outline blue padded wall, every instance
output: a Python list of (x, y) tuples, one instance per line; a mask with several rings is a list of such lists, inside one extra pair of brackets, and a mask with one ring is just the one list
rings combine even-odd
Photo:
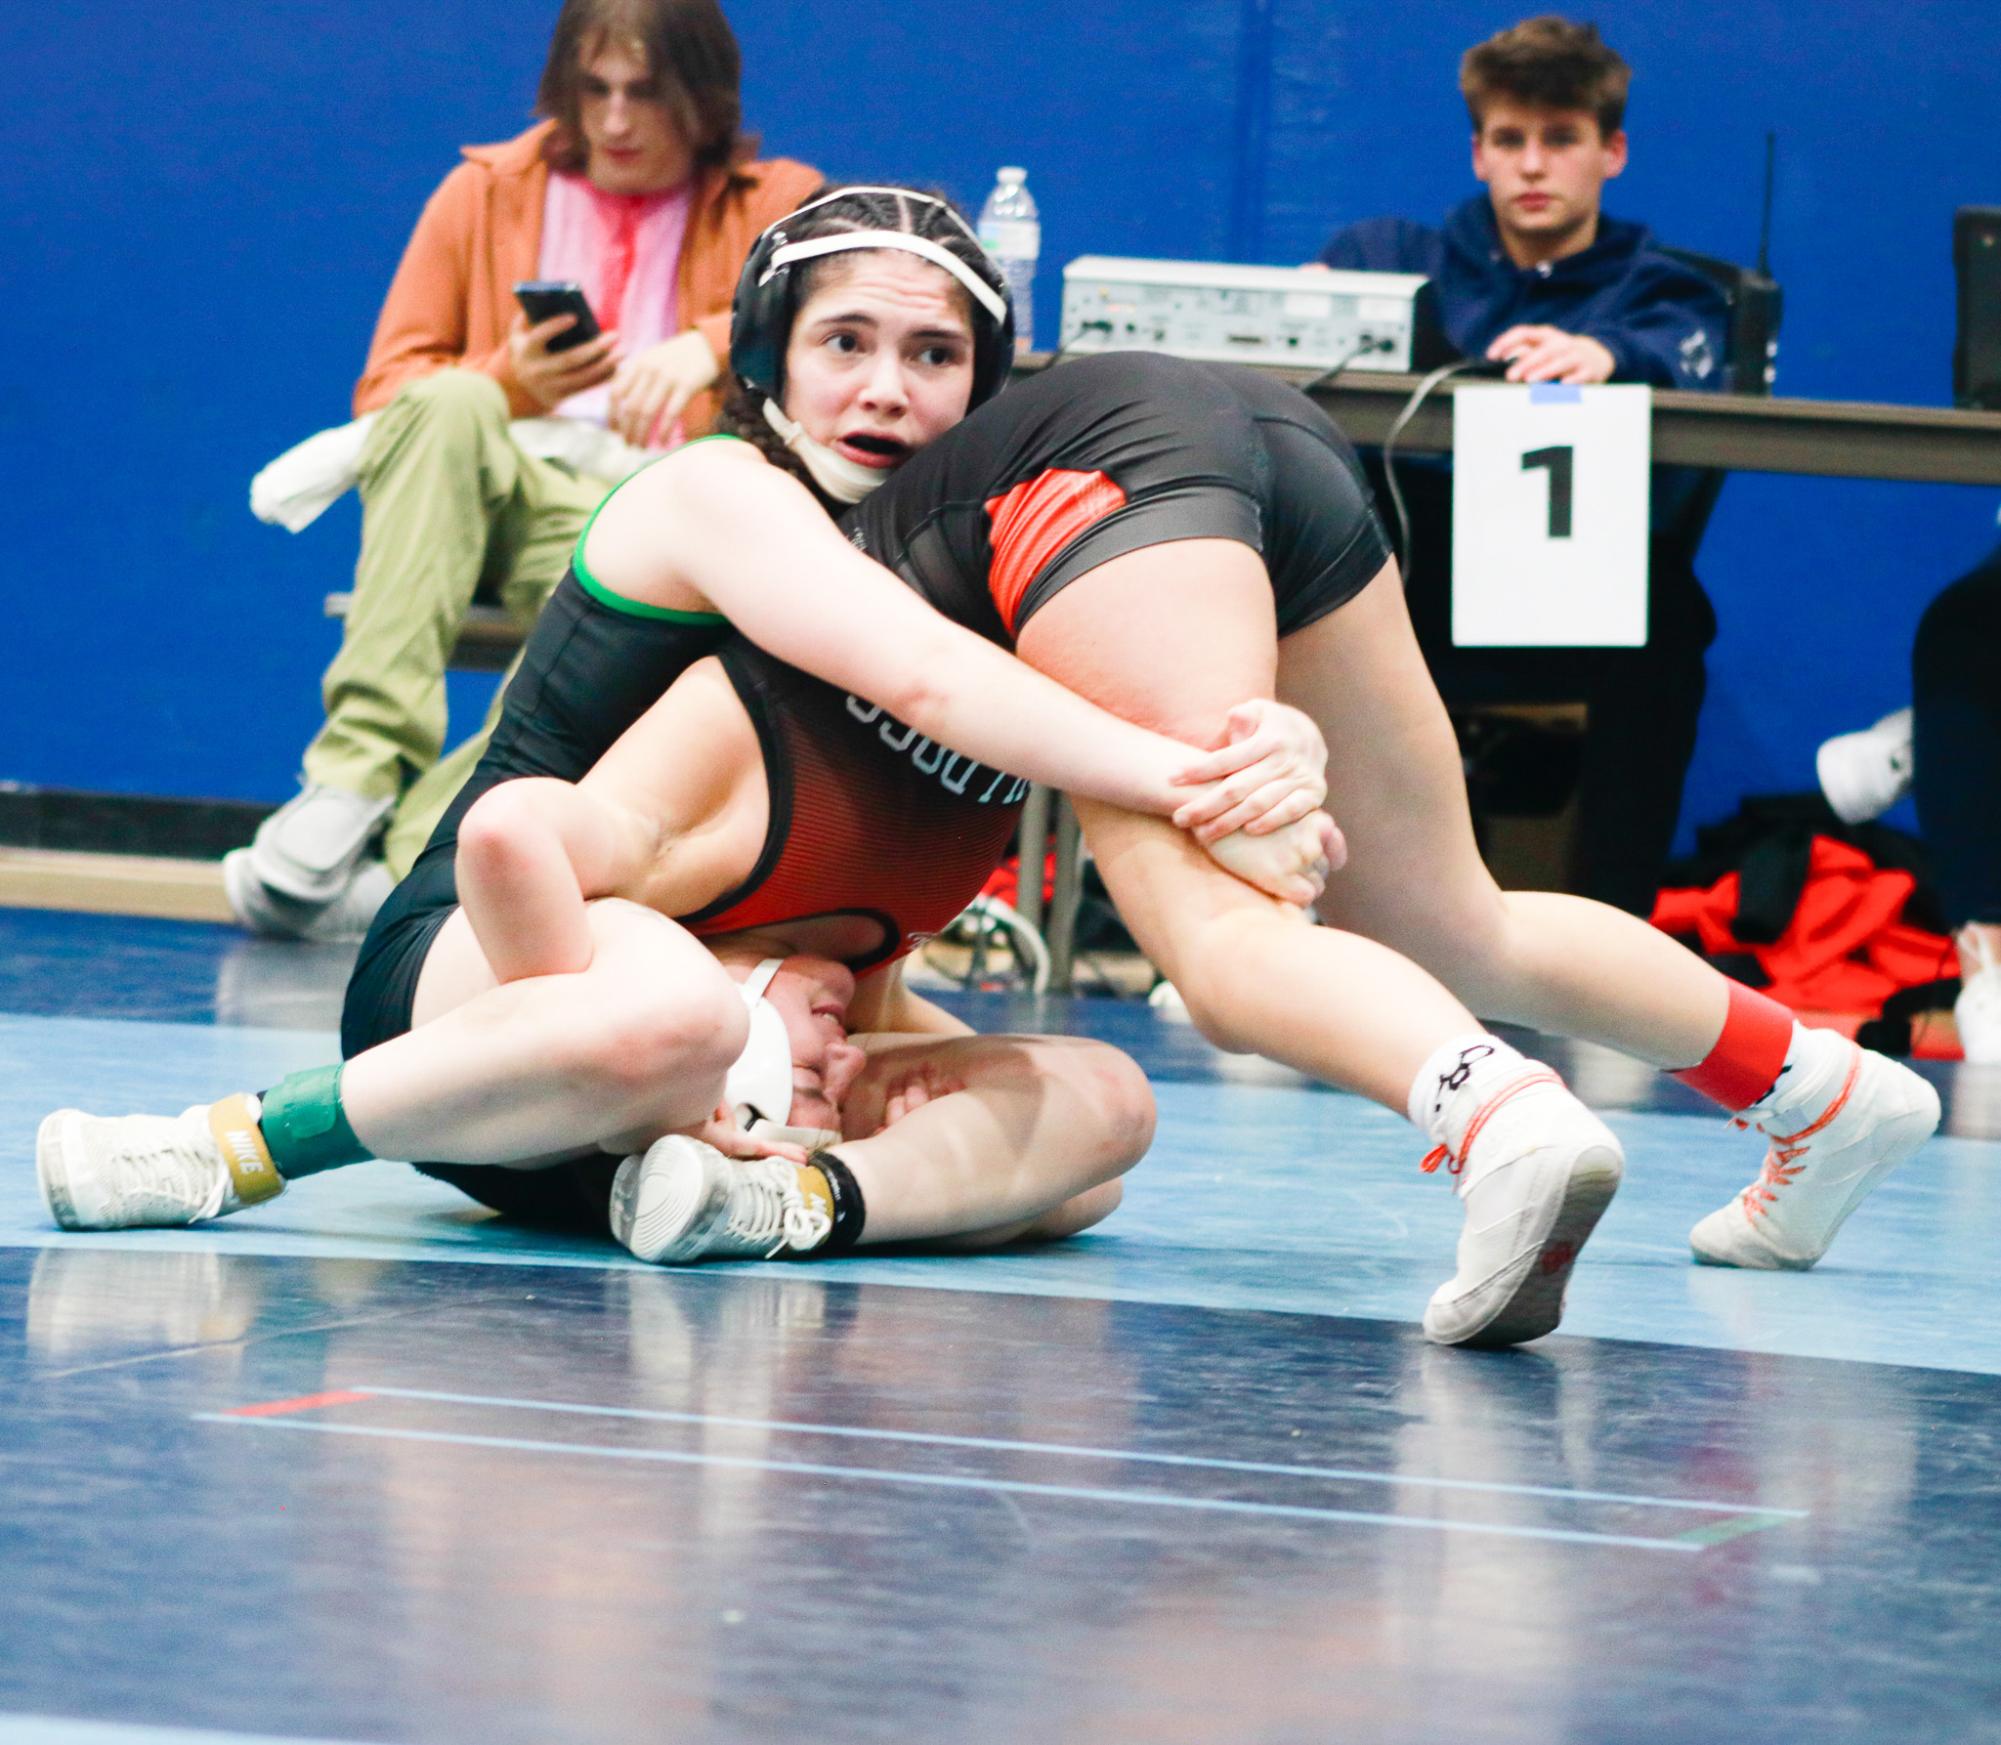
[[(244, 490), (256, 466), (300, 435), (343, 418), (384, 285), (421, 202), (465, 141), (502, 138), (525, 122), (553, 6), (510, 0), (159, 10), (82, 0), (0, 29), (15, 78), (2, 126), (17, 174), (0, 182), (0, 220), (14, 244), (9, 315), (26, 363), (0, 389), (0, 436), (16, 486), (0, 496), (0, 532), (22, 569), (0, 707), (0, 779), (103, 790), (277, 800), (318, 717), (316, 677), (335, 644), (318, 599), (346, 579), (356, 532), (350, 504), (296, 539), (250, 520)], [(1075, 15), (985, 3), (848, 9), (738, 0), (749, 116), (773, 150), (835, 172), (934, 179), (976, 203), (999, 161), (1025, 162), (1045, 214), (1044, 333), (1052, 330), (1058, 263), (1083, 251), (1291, 261), (1308, 257), (1335, 224), (1381, 210), (1431, 217), (1471, 189), (1453, 71), (1462, 48), (1512, 15), (1451, 0), (1413, 9), (1293, 0), (1210, 0), (1169, 8), (1115, 0)], [(1639, 71), (1631, 116), (1635, 160), (1611, 204), (1685, 246), (1751, 257), (1764, 129), (1782, 138), (1773, 256), (1789, 300), (1781, 385), (1788, 393), (1940, 403), (1949, 395), (1951, 208), (2001, 198), (2001, 148), (1979, 94), (2001, 56), (2001, 11), (1965, 0), (1922, 9), (1850, 0), (1803, 15), (1691, 0), (1673, 9), (1609, 3), (1595, 16)], [(1987, 549), (1997, 492), (1740, 477), (1726, 490), (1701, 565), (1724, 621), (1686, 818), (1722, 815), (1741, 792), (1805, 784), (1816, 739), (1901, 701), (1909, 633), (1926, 598)]]

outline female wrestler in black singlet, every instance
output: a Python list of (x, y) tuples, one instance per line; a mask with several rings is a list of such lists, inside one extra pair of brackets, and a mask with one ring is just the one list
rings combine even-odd
[[(1309, 723), (1254, 705), (1231, 743), (1207, 756), (1109, 717), (942, 620), (847, 547), (806, 492), (739, 442), (686, 450), (617, 492), (581, 541), (576, 565), (535, 633), (485, 761), (363, 946), (344, 1016), (345, 1073), (298, 1075), (247, 1112), (243, 1099), (189, 1112), (166, 1141), (194, 1157), (186, 1195), (121, 1195), (119, 1167), (161, 1136), (64, 1112), (44, 1125), (43, 1179), (53, 1210), (73, 1226), (178, 1221), (237, 1208), (281, 1180), (374, 1153), (414, 1157), (496, 1206), (546, 1217), (603, 1216), (604, 1163), (577, 1169), (574, 1154), (635, 1151), (613, 1203), (614, 1228), (645, 1259), (835, 1247), (854, 1241), (1057, 1235), (1102, 1217), (1150, 1134), (1151, 1101), (1135, 1068), (1108, 1049), (1052, 1039), (976, 1038), (883, 972), (867, 977), (851, 1018), (872, 1035), (865, 1058), (844, 1041), (854, 971), (886, 964), (964, 907), (1004, 849), (1024, 783), (1005, 768), (1211, 823), (1256, 815), (1280, 827), (1318, 814), (1320, 742)], [(977, 286), (1005, 313), (976, 245), (942, 206), (897, 200), (895, 215), (958, 239), (961, 276), (904, 309), (894, 351), (919, 431), (945, 427), (1002, 355), (998, 322), (976, 323), (963, 292)], [(779, 1057), (796, 1132), (750, 1136), (716, 1107), (747, 1027), (732, 977), (782, 959), (765, 1005), (787, 1008), (793, 1039)], [(1272, 889), (1311, 896), (1326, 827), (1310, 822), (1249, 856)], [(674, 560), (630, 566), (617, 549), (630, 495), (675, 528)], [(749, 504), (783, 560), (743, 564), (738, 542), (715, 537), (719, 501), (741, 518)], [(783, 666), (728, 631), (723, 599), (756, 634), (842, 680), (836, 689)], [(1055, 753), (1038, 746), (1041, 722), (1069, 742)], [(801, 1142), (840, 1141), (807, 1164)]]

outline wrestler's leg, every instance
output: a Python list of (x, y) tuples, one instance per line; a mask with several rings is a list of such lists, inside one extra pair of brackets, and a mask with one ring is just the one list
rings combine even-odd
[(730, 979), (705, 947), (674, 922), (634, 903), (605, 898), (587, 909), (595, 951), (591, 966), (576, 973), (496, 983), (462, 911), (454, 914), (433, 943), (418, 984), (412, 1030), (350, 1059), (341, 1078), (342, 1105), (359, 1141), (377, 1155), (451, 1163), (515, 1163), (606, 1146), (621, 1149), (708, 1119), (720, 1099), (723, 1077), (743, 1046), (747, 1017)]
[[(1071, 1234), (1109, 1215), (1120, 1199), (1119, 1177), (1141, 1159), (1152, 1138), (1155, 1104), (1143, 1074), (1126, 1055), (1104, 1044), (1082, 1039), (1030, 1036), (860, 1037), (870, 1060), (845, 1102), (844, 1126), (856, 1136), (834, 1148), (862, 1191), (867, 1210), (863, 1244), (922, 1241), (967, 1248)], [(884, 1129), (885, 1104), (912, 1078), (948, 1087)]]
[(1391, 563), (1354, 600), (1285, 639), (1279, 650), (1277, 694), (1319, 721), (1330, 748), (1328, 806), (1348, 839), (1349, 861), (1330, 881), (1319, 910), (1329, 924), (1366, 934), (1425, 966), (1481, 1016), (1604, 1042), (1661, 1066), (1686, 1069), (1704, 1058), (1722, 1033), (1728, 986), (1716, 971), (1653, 927), (1609, 906), (1557, 893), (1502, 893), (1481, 861), (1474, 839), (1457, 742), (1410, 627), (1400, 577)]
[(1775, 1151), (1764, 1174), (1690, 1232), (1697, 1258), (1719, 1264), (1794, 1269), (1812, 1266), (1871, 1187), (1921, 1145), (1938, 1123), (1937, 1094), (1909, 1070), (1827, 1031), (1807, 1029), (1774, 1001), (1729, 980), (1653, 927), (1613, 907), (1565, 894), (1500, 892), (1475, 851), (1457, 748), (1411, 631), (1399, 578), (1391, 565), (1354, 600), (1284, 641), (1279, 660), (1279, 695), (1317, 718), (1330, 745), (1329, 805), (1347, 833), (1351, 858), (1323, 895), (1321, 911), (1331, 923), (1369, 933), (1426, 965), (1482, 1015), (1605, 1043), (1668, 1070), (1774, 1139)]
[[(1487, 1033), (1435, 977), (1410, 959), (1353, 931), (1308, 925), (1303, 917), (1224, 874), (1192, 840), (1159, 821), (1080, 802), (1077, 812), (1108, 888), (1139, 943), (1182, 993), (1194, 1022), (1219, 1046), (1256, 1051), (1412, 1115), (1453, 1160), (1466, 1215), (1455, 1275), (1432, 1296), (1424, 1328), (1441, 1342), (1509, 1344), (1541, 1336), (1557, 1324), (1574, 1258), (1614, 1192), (1622, 1163), (1617, 1142), (1548, 1072)], [(1224, 541), (1187, 541), (1147, 548), (1101, 565), (1056, 594), (1023, 627), (1017, 643), (1023, 658), (1120, 713), (1200, 743), (1212, 742), (1229, 703), (1269, 691), (1276, 660), (1271, 585), (1255, 553)], [(1332, 743), (1329, 758), (1337, 764), (1352, 748)]]
[(716, 1108), (728, 1068), (744, 1043), (748, 1018), (731, 982), (709, 953), (676, 925), (636, 905), (613, 899), (590, 906), (594, 959), (586, 970), (496, 985), (461, 915), (440, 930), (420, 979), (415, 1027), (336, 1066), (291, 1075), (258, 1099), (241, 1093), (170, 1116), (95, 1117), (60, 1109), (43, 1122), (37, 1145), (38, 1175), (51, 1213), (64, 1227), (96, 1229), (186, 1225), (271, 1198), (298, 1177), (381, 1156), (440, 1162), (533, 1167), (604, 1146), (644, 1145), (667, 1129), (698, 1124)]
[[(1165, 822), (1080, 800), (1076, 806), (1094, 857), (1124, 920), (1149, 958), (1172, 980), (1204, 1035), (1223, 1048), (1261, 1054), (1404, 1111), (1416, 1071), (1444, 1041), (1479, 1028), (1470, 1013), (1432, 975), (1375, 941), (1335, 928), (1309, 928), (1297, 913), (1229, 875), (1186, 835)], [(1202, 744), (1215, 742), (1228, 708), (1252, 695), (1272, 695), (1277, 648), (1270, 582), (1255, 552), (1230, 540), (1188, 540), (1159, 545), (1109, 561), (1059, 592), (1031, 617), (1018, 640), (1022, 658), (1121, 715)]]

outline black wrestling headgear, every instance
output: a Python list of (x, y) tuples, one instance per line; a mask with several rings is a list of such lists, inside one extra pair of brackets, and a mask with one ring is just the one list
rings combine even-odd
[[(943, 199), (906, 188), (853, 185), (822, 195), (772, 224), (760, 236), (747, 257), (734, 300), (729, 367), (747, 392), (782, 404), (784, 356), (797, 306), (797, 264), (834, 253), (873, 248), (897, 249), (923, 258), (947, 271), (967, 292), (974, 306), (974, 375), (968, 410), (997, 394), (1006, 379), (1014, 353), (1014, 322), (1005, 279), (957, 212)], [(808, 216), (838, 203), (875, 194), (935, 206), (974, 243), (971, 260), (929, 238), (882, 226), (866, 209), (860, 215), (864, 228), (821, 231)]]

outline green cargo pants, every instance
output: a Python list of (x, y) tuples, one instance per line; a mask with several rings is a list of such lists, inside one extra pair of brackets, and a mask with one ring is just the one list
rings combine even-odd
[(563, 573), (577, 537), (610, 485), (524, 454), (509, 437), (507, 404), (499, 385), (479, 372), (452, 368), (414, 382), (381, 412), (361, 459), (362, 547), (341, 646), (322, 681), (327, 721), (303, 756), (306, 780), (370, 797), (394, 797), (384, 854), (394, 875), (402, 877), (482, 752), (498, 714), (498, 696), (481, 729), (441, 762), (447, 729), (445, 674), (451, 648), (475, 598), (496, 601), (527, 630)]

